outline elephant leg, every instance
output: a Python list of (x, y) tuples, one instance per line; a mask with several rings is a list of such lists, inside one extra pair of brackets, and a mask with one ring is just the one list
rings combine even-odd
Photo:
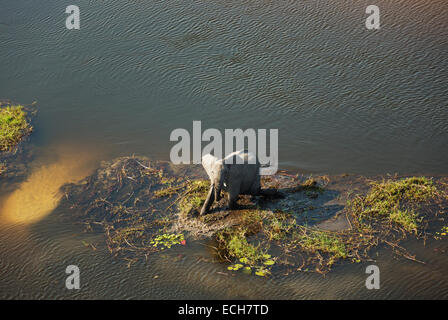
[(230, 209), (234, 209), (237, 208), (237, 202), (240, 190), (240, 187), (238, 186), (233, 186), (229, 191), (229, 207)]
[(210, 189), (206, 199), (202, 208), (200, 214), (201, 215), (205, 214), (209, 209), (212, 204), (213, 204), (215, 196), (214, 195), (214, 187), (213, 183), (210, 187)]
[(254, 196), (259, 195), (261, 190), (261, 186), (259, 176), (258, 179), (256, 179), (252, 185), (250, 190), (250, 194)]

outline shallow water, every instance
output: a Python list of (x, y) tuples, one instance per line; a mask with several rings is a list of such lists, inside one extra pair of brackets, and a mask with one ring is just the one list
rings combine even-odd
[[(381, 273), (381, 290), (367, 290), (364, 283), (366, 278), (365, 269), (369, 262), (359, 264), (338, 266), (325, 277), (319, 274), (303, 272), (287, 276), (277, 275), (269, 279), (260, 278), (239, 273), (233, 276), (226, 270), (227, 265), (203, 261), (212, 257), (203, 243), (189, 243), (186, 247), (180, 246), (171, 249), (169, 253), (150, 256), (147, 262), (141, 261), (128, 268), (126, 262), (112, 257), (104, 246), (104, 237), (90, 233), (82, 233), (81, 227), (66, 224), (54, 213), (38, 223), (25, 229), (8, 225), (0, 226), (0, 239), (2, 246), (0, 265), (1, 298), (74, 298), (169, 299), (357, 299), (448, 298), (448, 280), (446, 276), (447, 258), (446, 253), (434, 252), (434, 248), (448, 250), (447, 242), (432, 243), (425, 247), (420, 244), (407, 244), (427, 265), (423, 265), (407, 260), (395, 260), (389, 252), (382, 251), (374, 264), (379, 266)], [(65, 290), (65, 267), (71, 263), (79, 266), (81, 274), (81, 289), (76, 291)], [(97, 250), (83, 246), (82, 241), (93, 243)]]
[(448, 5), (442, 0), (376, 1), (382, 12), (382, 30), (375, 32), (366, 30), (364, 23), (366, 1), (311, 1), (137, 1), (115, 0), (103, 2), (78, 1), (81, 12), (81, 31), (65, 30), (65, 7), (58, 1), (19, 1), (3, 1), (0, 16), (0, 46), (2, 69), (0, 76), (0, 96), (26, 103), (38, 100), (40, 109), (38, 138), (41, 145), (72, 140), (110, 147), (115, 154), (141, 154), (169, 160), (169, 133), (176, 128), (191, 128), (193, 120), (202, 120), (204, 128), (279, 128), (280, 165), (316, 172), (335, 173), (415, 173), (446, 173), (448, 154), (447, 70), (448, 52)]
[[(28, 190), (25, 198), (0, 193), (3, 202), (23, 205), (23, 199), (30, 199), (20, 220), (5, 219), (13, 210), (0, 211), (0, 297), (18, 297), (224, 298), (407, 298), (448, 297), (448, 278), (444, 273), (448, 265), (446, 254), (432, 249), (446, 249), (446, 242), (434, 244), (423, 250), (420, 244), (410, 243), (411, 247), (427, 260), (426, 265), (394, 260), (384, 252), (378, 259), (384, 281), (383, 289), (374, 292), (364, 289), (365, 265), (342, 266), (325, 277), (305, 273), (268, 280), (215, 274), (226, 271), (226, 266), (197, 260), (199, 256), (210, 258), (210, 254), (200, 243), (179, 251), (182, 256), (155, 257), (147, 264), (138, 264), (129, 269), (106, 252), (100, 235), (84, 234), (81, 227), (66, 223), (52, 208), (57, 200), (58, 186), (87, 174), (99, 160), (134, 153), (168, 161), (170, 148), (169, 135), (175, 127), (191, 130), (192, 120), (202, 120), (203, 128), (279, 128), (280, 167), (314, 173), (411, 174), (446, 174), (448, 170), (448, 72), (448, 5), (442, 0), (375, 1), (381, 10), (382, 30), (374, 32), (364, 29), (366, 1), (208, 1), (77, 1), (81, 11), (81, 31), (65, 30), (65, 5), (56, 0), (42, 1), (2, 0), (0, 15), (0, 97), (25, 103), (38, 100), (39, 114), (31, 141), (37, 148), (37, 160), (29, 177), (17, 190)], [(73, 293), (64, 289), (65, 266), (78, 263), (82, 273), (82, 290)], [(97, 251), (83, 247), (81, 240), (90, 239), (98, 245)], [(76, 160), (72, 163), (61, 155), (61, 146)]]
[(34, 163), (30, 173), (26, 180), (19, 183), (13, 192), (5, 195), (0, 203), (0, 221), (4, 223), (30, 224), (39, 221), (52, 212), (57, 206), (62, 195), (60, 189), (64, 184), (75, 182), (83, 178), (92, 173), (97, 162), (94, 157), (95, 153), (90, 150), (81, 149), (83, 150), (69, 148), (63, 146), (56, 148), (50, 148), (51, 152), (45, 151), (51, 154), (51, 158), (48, 156)]

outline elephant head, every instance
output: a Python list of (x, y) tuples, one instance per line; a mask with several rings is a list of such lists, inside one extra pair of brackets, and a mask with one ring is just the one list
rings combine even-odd
[(209, 154), (202, 157), (202, 164), (206, 171), (210, 179), (211, 185), (208, 195), (201, 211), (201, 214), (205, 213), (216, 199), (218, 202), (221, 198), (221, 192), (226, 181), (229, 169), (229, 165), (225, 164), (223, 160), (219, 160), (215, 157)]
[(219, 201), (221, 198), (221, 192), (226, 181), (228, 175), (229, 169), (230, 171), (229, 165), (224, 163), (223, 160), (218, 160), (214, 168), (214, 180), (212, 183), (214, 187), (214, 196), (216, 201)]

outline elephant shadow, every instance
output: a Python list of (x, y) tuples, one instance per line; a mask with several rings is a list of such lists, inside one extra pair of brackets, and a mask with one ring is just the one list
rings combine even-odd
[[(295, 216), (297, 223), (311, 225), (315, 225), (330, 219), (335, 216), (344, 209), (344, 203), (339, 199), (340, 191), (331, 189), (315, 187), (307, 188), (302, 188), (295, 185), (281, 184), (276, 187), (265, 187), (261, 189), (261, 194), (256, 196), (248, 195), (239, 195), (236, 208), (230, 209), (228, 205), (228, 194), (224, 191), (224, 196), (210, 208), (206, 215), (209, 220), (216, 220), (224, 218), (230, 215), (234, 216), (243, 214), (249, 210), (270, 210), (274, 212), (288, 212)], [(199, 217), (199, 211), (195, 210), (192, 214), (192, 217)]]

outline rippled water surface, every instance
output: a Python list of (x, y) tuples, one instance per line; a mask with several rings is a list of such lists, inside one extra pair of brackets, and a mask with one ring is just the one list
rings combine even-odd
[[(378, 258), (385, 286), (374, 293), (365, 289), (365, 265), (344, 265), (325, 277), (305, 273), (268, 280), (216, 274), (225, 271), (225, 265), (204, 262), (210, 255), (203, 245), (197, 244), (166, 256), (155, 256), (147, 263), (138, 263), (131, 268), (111, 257), (103, 247), (101, 235), (82, 233), (82, 227), (66, 223), (53, 208), (58, 186), (87, 174), (94, 167), (91, 162), (134, 153), (168, 161), (170, 148), (169, 135), (175, 127), (191, 130), (192, 120), (202, 120), (202, 128), (279, 128), (280, 167), (314, 173), (409, 174), (448, 174), (448, 4), (443, 0), (374, 1), (381, 9), (381, 31), (367, 31), (364, 25), (365, 9), (372, 1), (163, 1), (137, 0), (76, 1), (81, 11), (81, 31), (70, 31), (65, 28), (65, 4), (55, 0), (37, 1), (3, 0), (0, 5), (0, 97), (24, 103), (38, 102), (39, 113), (32, 142), (37, 148), (38, 163), (11, 205), (22, 214), (20, 220), (8, 219), (5, 212), (0, 212), (0, 296), (11, 298), (47, 297), (122, 298), (379, 298), (448, 297), (447, 259), (446, 254), (437, 254), (415, 243), (410, 244), (428, 263), (424, 265), (396, 260), (384, 253)], [(78, 264), (81, 268), (83, 289), (75, 293), (64, 290), (65, 268), (69, 264)], [(84, 247), (81, 241), (87, 239), (98, 246), (96, 251)], [(66, 150), (65, 156), (48, 155), (51, 149)], [(0, 190), (3, 205), (11, 197)], [(36, 199), (43, 199), (42, 208), (36, 208)], [(87, 156), (84, 150), (95, 150), (94, 156)], [(26, 188), (40, 191), (26, 194)], [(17, 209), (25, 202), (25, 211)]]

